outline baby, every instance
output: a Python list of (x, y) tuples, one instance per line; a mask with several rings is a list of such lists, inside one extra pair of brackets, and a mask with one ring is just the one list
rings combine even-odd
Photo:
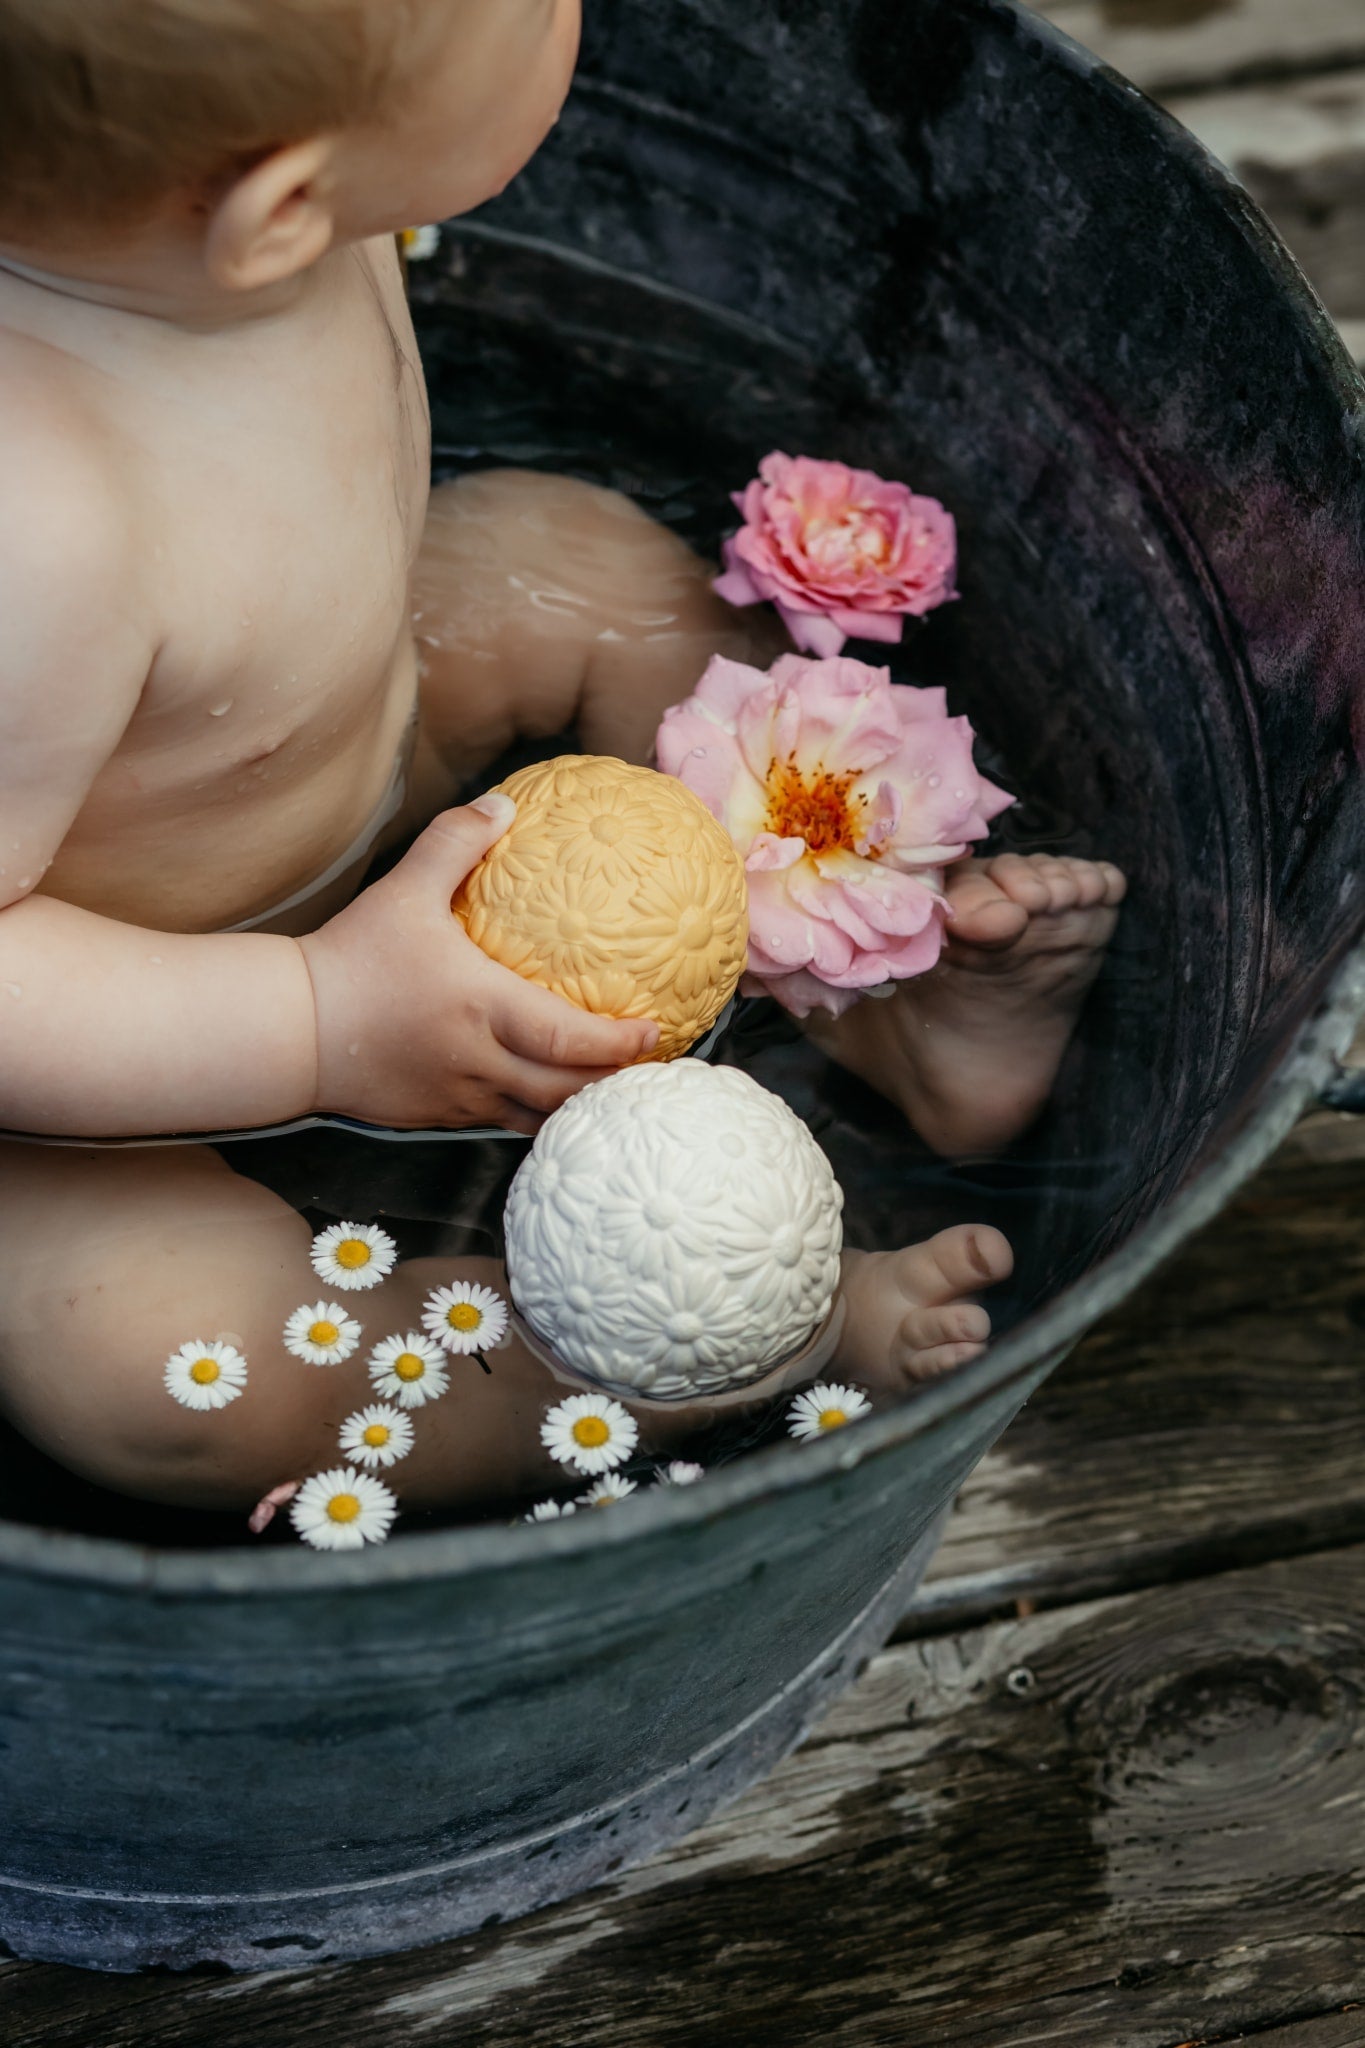
[[(447, 807), (510, 741), (575, 726), (586, 749), (645, 760), (663, 708), (689, 693), (712, 652), (767, 659), (746, 622), (711, 593), (709, 567), (618, 496), (558, 478), (492, 473), (428, 494), (428, 410), (393, 237), (403, 226), (461, 213), (502, 190), (555, 122), (576, 58), (576, 0), (0, 0), (0, 1128), (64, 1139), (249, 1127), (323, 1110), (397, 1126), (499, 1124), (527, 1133), (579, 1088), (650, 1049), (654, 1027), (591, 1017), (485, 959), (450, 916), (451, 893), (507, 825), (505, 798)], [(0, 1404), (36, 1444), (104, 1484), (171, 1503), (246, 1507), (276, 1481), (335, 1461), (337, 1425), (365, 1399), (364, 1356), (324, 1373), (287, 1358), (280, 1335), (290, 1311), (315, 1296), (307, 1221), (208, 1147), (86, 1149), (0, 1143)], [(1005, 858), (952, 873), (953, 939), (939, 971), (818, 1031), (831, 1054), (892, 1093), (926, 1141), (950, 1153), (996, 1149), (1028, 1125), (1044, 1099), (1123, 893), (1117, 870), (1074, 860)], [(848, 1261), (844, 1373), (889, 1388), (975, 1355), (990, 1327), (970, 1298), (1009, 1271), (1005, 1240), (987, 1228), (949, 1230), (925, 1246)], [(400, 1491), (408, 1503), (492, 1496), (546, 1479), (534, 1421), (553, 1384), (515, 1345), (425, 1415)], [(251, 1360), (251, 1395), (207, 1420), (168, 1399), (159, 1366), (183, 1341), (228, 1336)], [(453, 1263), (412, 1260), (374, 1298), (386, 1332), (420, 1328), (420, 1300)], [(420, 833), (381, 881), (359, 888), (373, 854)], [(502, 1284), (493, 1261), (467, 1260), (460, 1276)]]

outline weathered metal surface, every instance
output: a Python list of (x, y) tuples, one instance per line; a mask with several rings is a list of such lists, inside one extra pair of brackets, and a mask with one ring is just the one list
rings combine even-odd
[[(717, 1756), (732, 1782), (780, 1751), (885, 1612), (908, 1553), (1047, 1364), (1223, 1202), (1289, 1127), (1346, 1043), (1364, 989), (1347, 959), (1362, 930), (1359, 662), (1364, 588), (1360, 384), (1325, 322), (1238, 189), (1122, 85), (1000, 0), (866, 0), (859, 8), (794, 10), (782, 0), (599, 0), (584, 84), (550, 154), (460, 245), (460, 272), (432, 278), (424, 323), (441, 431), (456, 434), (471, 354), (494, 376), (537, 374), (597, 421), (612, 391), (621, 446), (658, 410), (709, 476), (783, 438), (916, 476), (954, 501), (964, 530), (964, 601), (915, 655), (920, 680), (946, 680), (1031, 795), (1023, 828), (1120, 857), (1137, 883), (1123, 937), (1031, 1163), (1015, 1328), (980, 1365), (835, 1443), (768, 1450), (689, 1492), (557, 1526), (425, 1534), (355, 1560), (226, 1551), (177, 1556), (0, 1527), (1, 1931), (21, 1951), (116, 1965), (196, 1957), (284, 1962), (426, 1940), (563, 1895), (610, 1865), (596, 1825), (632, 1854), (689, 1826)], [(652, 354), (639, 345), (641, 303), (653, 312)]]

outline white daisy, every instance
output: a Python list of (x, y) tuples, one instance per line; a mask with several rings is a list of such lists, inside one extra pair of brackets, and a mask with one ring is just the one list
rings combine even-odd
[(315, 1365), (330, 1366), (347, 1360), (356, 1350), (362, 1334), (362, 1325), (351, 1317), (337, 1304), (320, 1301), (310, 1307), (305, 1305), (295, 1310), (287, 1320), (283, 1334), (284, 1347), (294, 1356)]
[(835, 1383), (817, 1382), (794, 1399), (787, 1416), (790, 1436), (800, 1439), (813, 1438), (857, 1419), (870, 1411), (871, 1404), (866, 1395), (854, 1387)]
[(370, 1379), (377, 1393), (407, 1409), (420, 1407), (442, 1395), (450, 1384), (444, 1353), (434, 1341), (414, 1331), (402, 1336), (396, 1335), (383, 1339), (372, 1351), (368, 1368)]
[(549, 1521), (572, 1515), (576, 1512), (576, 1502), (562, 1502), (552, 1499), (547, 1499), (536, 1503), (522, 1519), (529, 1524)]
[(247, 1361), (233, 1346), (223, 1341), (201, 1342), (196, 1340), (182, 1345), (165, 1363), (163, 1375), (167, 1391), (180, 1403), (190, 1409), (204, 1411), (221, 1409), (239, 1397), (246, 1385), (248, 1376)]
[(410, 1452), (414, 1439), (413, 1423), (402, 1410), (389, 1404), (374, 1404), (349, 1416), (341, 1425), (338, 1442), (341, 1453), (369, 1469), (392, 1466)]
[(693, 1484), (704, 1476), (704, 1469), (700, 1464), (676, 1459), (655, 1472), (656, 1484), (667, 1486), (681, 1486)]
[(438, 226), (430, 223), (402, 230), (399, 237), (404, 255), (409, 262), (428, 260), (435, 254), (440, 244), (440, 232)]
[(541, 1425), (541, 1443), (555, 1460), (589, 1476), (602, 1473), (630, 1458), (639, 1438), (635, 1420), (621, 1404), (602, 1394), (583, 1393), (571, 1396), (548, 1410)]
[(348, 1291), (365, 1290), (379, 1285), (392, 1271), (398, 1253), (394, 1239), (377, 1226), (342, 1222), (325, 1229), (314, 1238), (310, 1255), (315, 1272), (326, 1284)]
[(577, 1505), (590, 1508), (597, 1508), (611, 1504), (628, 1496), (636, 1490), (636, 1483), (615, 1473), (606, 1473), (589, 1492), (579, 1497)]
[(470, 1354), (488, 1349), (498, 1343), (507, 1329), (508, 1311), (502, 1298), (492, 1289), (473, 1283), (456, 1282), (453, 1286), (438, 1288), (425, 1301), (422, 1317), (424, 1328), (451, 1353)]
[(356, 1549), (385, 1540), (398, 1510), (397, 1499), (387, 1486), (366, 1474), (347, 1466), (316, 1474), (305, 1481), (290, 1506), (290, 1518), (297, 1533), (307, 1543), (318, 1549)]

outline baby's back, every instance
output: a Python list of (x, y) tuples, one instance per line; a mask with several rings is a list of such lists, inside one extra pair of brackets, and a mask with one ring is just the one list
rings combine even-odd
[[(20, 867), (46, 866), (45, 891), (127, 922), (184, 931), (222, 928), (294, 893), (347, 849), (383, 797), (414, 704), (416, 676), (407, 623), (409, 573), (422, 528), (428, 481), (428, 423), (420, 369), (391, 244), (342, 249), (306, 275), (294, 299), (270, 314), (208, 332), (188, 332), (150, 315), (99, 308), (16, 277), (0, 278), (0, 437), (25, 460), (8, 465), (13, 496), (0, 510), (11, 559), (6, 591), (10, 658), (0, 676), (0, 801), (28, 826), (16, 854)], [(64, 626), (59, 676), (43, 674), (56, 604), (84, 619), (77, 647)]]

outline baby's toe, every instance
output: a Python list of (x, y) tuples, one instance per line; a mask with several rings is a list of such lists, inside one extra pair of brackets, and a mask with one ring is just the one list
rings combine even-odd
[(1008, 1242), (1000, 1231), (986, 1225), (958, 1225), (938, 1233), (935, 1237), (897, 1255), (897, 1278), (904, 1296), (920, 1310), (942, 1310), (965, 1306), (963, 1299), (1010, 1277), (1014, 1259)]
[(1041, 863), (1045, 857), (1005, 854), (994, 857), (987, 865), (985, 872), (1004, 897), (1030, 915), (1041, 914), (1049, 908), (1051, 891)]
[(979, 1357), (984, 1349), (982, 1344), (968, 1343), (955, 1343), (907, 1353), (898, 1361), (904, 1379), (913, 1382), (923, 1382), (939, 1378)]
[(1103, 861), (1096, 864), (1104, 882), (1104, 892), (1102, 900), (1107, 907), (1115, 907), (1122, 902), (1127, 892), (1127, 878), (1121, 870), (1111, 862)]
[(1008, 894), (995, 880), (992, 863), (987, 867), (973, 865), (949, 876), (948, 895), (952, 936), (966, 943), (986, 948), (1009, 946), (1018, 938), (1027, 925), (1028, 906)]
[(979, 1348), (988, 1340), (991, 1328), (990, 1319), (985, 1310), (974, 1304), (960, 1303), (946, 1307), (913, 1309), (903, 1318), (898, 1334), (898, 1341), (903, 1353), (910, 1354), (932, 1351), (944, 1346), (964, 1344)]

